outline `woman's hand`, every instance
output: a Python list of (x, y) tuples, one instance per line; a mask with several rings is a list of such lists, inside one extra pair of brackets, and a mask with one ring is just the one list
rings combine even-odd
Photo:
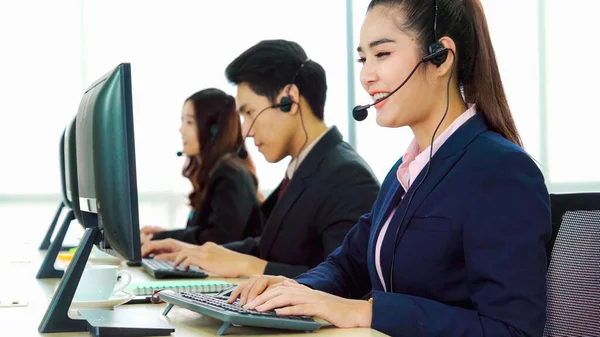
[(278, 315), (285, 316), (308, 316), (321, 318), (340, 328), (365, 327), (370, 327), (372, 316), (372, 304), (367, 301), (361, 300), (351, 300), (332, 295), (324, 292), (314, 290), (302, 285), (287, 280), (282, 282), (280, 286), (272, 288), (260, 295), (245, 307), (262, 312), (269, 311), (274, 309)]
[(244, 305), (254, 300), (258, 296), (267, 290), (274, 288), (281, 285), (284, 280), (293, 283), (297, 283), (295, 280), (280, 276), (257, 275), (252, 277), (246, 282), (234, 289), (228, 300), (229, 303), (233, 303), (239, 296), (240, 300), (240, 305)]
[(154, 234), (165, 231), (166, 229), (161, 227), (155, 226), (144, 226), (144, 227), (140, 229), (140, 233), (146, 234), (146, 235), (150, 234)]
[(141, 252), (143, 257), (153, 254), (157, 259), (170, 260), (172, 261), (175, 258), (176, 254), (172, 254), (187, 248), (198, 247), (193, 245), (176, 240), (172, 239), (161, 240), (149, 241), (143, 244), (141, 248)]
[(142, 245), (149, 241), (153, 238), (154, 234), (162, 232), (166, 230), (165, 228), (154, 226), (146, 226), (140, 229), (140, 241)]

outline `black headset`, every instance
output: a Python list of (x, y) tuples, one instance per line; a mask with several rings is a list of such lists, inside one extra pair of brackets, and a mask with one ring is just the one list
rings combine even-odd
[(307, 58), (300, 66), (296, 72), (290, 83), (287, 91), (287, 95), (282, 97), (279, 103), (272, 106), (270, 107), (273, 108), (279, 108), (282, 112), (286, 112), (286, 113), (291, 111), (291, 108), (294, 102), (290, 96), (291, 84), (295, 84), (294, 83), (303, 67), (310, 61), (310, 58)]
[[(214, 143), (219, 132), (219, 125), (220, 115), (222, 114), (216, 114), (216, 118), (217, 120), (209, 126), (210, 137), (208, 143), (209, 144)], [(228, 95), (227, 96), (227, 100), (226, 104), (228, 104), (235, 100), (232, 96)], [(183, 156), (183, 151), (179, 151), (175, 154), (179, 157)]]
[(218, 133), (218, 124), (216, 123), (214, 124), (212, 124), (209, 129), (211, 134), (211, 137), (209, 141), (210, 143), (214, 142)]
[(434, 34), (435, 42), (428, 46), (428, 50), (429, 54), (421, 59), (415, 66), (408, 76), (396, 89), (372, 103), (365, 105), (358, 105), (353, 108), (352, 112), (353, 118), (357, 121), (362, 121), (366, 119), (368, 115), (368, 108), (369, 108), (390, 97), (405, 85), (413, 75), (421, 64), (428, 62), (430, 62), (439, 68), (446, 60), (448, 53), (450, 50), (446, 48), (439, 42), (437, 34), (437, 19), (438, 5), (436, 0), (435, 3), (434, 26)]
[[(221, 119), (223, 114), (217, 113), (216, 116), (216, 121), (210, 125), (209, 129), (210, 133), (210, 136), (209, 143), (213, 143), (216, 139), (217, 136), (219, 132), (219, 123)], [(235, 100), (232, 96), (228, 95), (226, 97), (227, 101), (224, 103), (227, 105), (235, 101)]]
[(438, 0), (435, 0), (434, 23), (434, 36), (435, 42), (428, 47), (429, 55), (422, 59), (426, 62), (429, 61), (438, 67), (442, 65), (446, 61), (449, 49), (444, 47), (439, 41), (437, 31), (438, 4)]
[[(306, 59), (300, 66), (289, 84), (286, 96), (282, 97), (279, 103), (269, 106), (261, 110), (256, 116), (250, 126), (246, 134), (243, 138), (237, 152), (239, 157), (242, 159), (246, 159), (248, 155), (247, 151), (244, 146), (245, 141), (253, 127), (256, 121), (263, 112), (269, 109), (279, 108), (281, 112), (287, 113), (291, 111), (291, 106), (295, 103), (290, 96), (291, 86), (297, 78), (300, 72), (304, 67), (307, 63), (311, 61), (310, 58), (306, 58)], [(308, 138), (302, 117), (301, 115), (301, 120), (303, 129), (307, 140)], [(306, 141), (305, 142), (302, 148), (304, 148)], [(302, 114), (301, 109), (299, 114)]]
[(393, 277), (396, 252), (399, 241), (402, 237), (408, 225), (402, 226), (413, 198), (416, 193), (429, 174), (431, 166), (435, 136), (439, 128), (443, 122), (447, 114), (449, 107), (449, 92), (451, 80), (453, 76), (456, 57), (453, 50), (446, 48), (439, 42), (437, 34), (438, 1), (435, 0), (434, 29), (434, 36), (436, 41), (429, 46), (430, 55), (426, 56), (417, 66), (417, 67), (423, 62), (429, 61), (438, 67), (442, 65), (446, 61), (448, 53), (451, 52), (454, 56), (453, 63), (447, 85), (446, 106), (445, 113), (435, 129), (431, 139), (429, 160), (423, 178), (415, 188), (410, 195), (404, 212), (395, 233), (393, 251), (389, 274), (389, 292), (393, 292)]

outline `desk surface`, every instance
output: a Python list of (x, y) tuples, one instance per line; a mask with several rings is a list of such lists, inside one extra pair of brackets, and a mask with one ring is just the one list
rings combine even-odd
[[(14, 250), (10, 253), (0, 251), (0, 267), (2, 271), (0, 278), (0, 300), (25, 300), (29, 302), (26, 307), (6, 308), (0, 308), (0, 336), (90, 336), (89, 332), (69, 333), (39, 334), (37, 329), (56, 287), (60, 280), (56, 279), (37, 280), (35, 276), (43, 255), (30, 243), (23, 246), (19, 256), (14, 254)], [(150, 320), (166, 319), (176, 328), (172, 336), (215, 336), (220, 326), (220, 321), (213, 319), (179, 307), (174, 307), (167, 317), (160, 315), (167, 304), (141, 304), (120, 306), (115, 308), (115, 312), (124, 311), (136, 311)], [(297, 336), (304, 333), (289, 333), (283, 330), (243, 327), (232, 327), (226, 335), (237, 336)], [(326, 336), (386, 336), (372, 329), (340, 329), (328, 327), (317, 330), (311, 335)], [(144, 282), (152, 279), (140, 268), (128, 267), (121, 263), (121, 268), (129, 271), (132, 275), (132, 282)], [(240, 283), (241, 279), (221, 279), (234, 283)]]

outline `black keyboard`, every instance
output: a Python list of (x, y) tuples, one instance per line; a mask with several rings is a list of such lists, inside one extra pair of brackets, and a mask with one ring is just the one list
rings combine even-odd
[(165, 290), (158, 293), (158, 297), (169, 304), (163, 315), (167, 315), (172, 307), (176, 305), (222, 321), (223, 325), (216, 335), (222, 336), (231, 325), (240, 325), (282, 329), (289, 330), (312, 331), (320, 328), (321, 324), (315, 321), (312, 317), (296, 316), (278, 316), (275, 311), (263, 312), (246, 309), (239, 305), (239, 300), (231, 304), (222, 298), (204, 294), (183, 292), (179, 293), (169, 290)]
[(145, 258), (146, 259), (142, 259), (142, 265), (145, 271), (157, 279), (168, 278), (204, 278), (208, 276), (206, 272), (194, 266), (190, 266), (189, 270), (182, 269), (184, 267), (178, 266), (175, 270), (173, 267), (173, 263), (170, 261), (157, 260)]

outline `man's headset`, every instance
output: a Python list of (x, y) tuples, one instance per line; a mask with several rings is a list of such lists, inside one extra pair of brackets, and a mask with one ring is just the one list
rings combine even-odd
[[(250, 133), (255, 123), (263, 112), (270, 109), (279, 108), (282, 112), (287, 113), (291, 111), (291, 106), (295, 103), (290, 96), (291, 84), (293, 84), (297, 78), (300, 72), (304, 67), (307, 63), (311, 61), (308, 57), (300, 66), (296, 72), (292, 80), (288, 86), (287, 94), (281, 98), (280, 102), (276, 104), (267, 107), (261, 110), (256, 116), (250, 126), (246, 134), (243, 138), (242, 142), (237, 152), (238, 156), (242, 159), (246, 159), (248, 155), (247, 151), (244, 145), (246, 139)], [(306, 136), (306, 130), (302, 119), (302, 124), (304, 132)]]

